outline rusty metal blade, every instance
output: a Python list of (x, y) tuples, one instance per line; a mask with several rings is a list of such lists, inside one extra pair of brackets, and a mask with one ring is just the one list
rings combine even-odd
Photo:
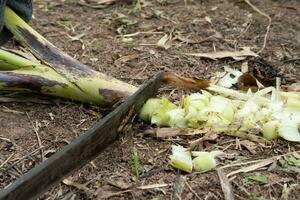
[(113, 111), (102, 119), (95, 123), (95, 125), (89, 130), (81, 135), (71, 143), (42, 163), (18, 179), (6, 188), (0, 192), (0, 200), (19, 199), (25, 200), (37, 198), (52, 186), (60, 181), (72, 172), (86, 164), (94, 158), (117, 139), (119, 133), (118, 131), (124, 122), (128, 118), (130, 111), (138, 111), (146, 100), (156, 94), (159, 87), (161, 78), (163, 73), (159, 73), (156, 77), (146, 83), (135, 93)]

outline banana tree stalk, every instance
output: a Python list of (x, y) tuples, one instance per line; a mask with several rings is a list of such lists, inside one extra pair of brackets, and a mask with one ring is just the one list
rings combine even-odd
[(93, 103), (105, 106), (116, 102), (123, 98), (129, 96), (138, 89), (135, 86), (131, 85), (99, 72), (85, 65), (58, 49), (32, 28), (12, 11), (9, 7), (6, 7), (4, 13), (4, 24), (14, 35), (16, 40), (28, 48), (43, 64), (34, 62), (3, 50), (0, 51), (0, 83), (0, 90), (13, 91), (22, 91), (37, 92), (49, 95), (57, 96), (88, 103)]

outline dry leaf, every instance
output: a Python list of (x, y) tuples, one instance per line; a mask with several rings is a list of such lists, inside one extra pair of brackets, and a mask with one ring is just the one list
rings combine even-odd
[(109, 184), (122, 190), (126, 190), (130, 188), (131, 186), (132, 188), (132, 185), (129, 180), (126, 180), (128, 179), (124, 176), (125, 177), (119, 176), (117, 177), (111, 177), (109, 178), (111, 179), (107, 180), (108, 184)]
[(155, 137), (162, 138), (172, 137), (176, 136), (191, 135), (201, 135), (207, 133), (208, 130), (202, 130), (192, 129), (188, 129), (170, 128), (158, 128), (154, 129), (151, 129), (146, 131), (145, 134)]
[(256, 154), (256, 153), (255, 149), (257, 148), (257, 144), (251, 141), (247, 140), (244, 140), (239, 143), (246, 148), (251, 154)]
[(97, 192), (97, 196), (96, 194), (97, 198), (95, 199), (109, 199), (107, 198), (118, 196), (123, 194), (126, 193), (132, 192), (132, 190), (126, 190), (118, 191), (106, 190), (102, 188), (99, 188)]
[(209, 58), (210, 59), (214, 60), (226, 58), (232, 58), (235, 60), (243, 60), (247, 58), (248, 57), (256, 57), (259, 55), (252, 51), (251, 51), (249, 47), (244, 47), (243, 50), (239, 51), (223, 51), (207, 53), (184, 53), (184, 55), (188, 55), (192, 56)]
[(265, 167), (271, 164), (275, 161), (278, 160), (273, 158), (271, 159), (264, 160), (258, 163), (251, 165), (247, 167), (244, 167), (235, 171), (233, 171), (226, 176), (229, 177), (239, 173), (245, 173), (249, 172), (254, 171), (263, 167)]
[(89, 195), (93, 195), (93, 194), (88, 187), (85, 186), (85, 185), (74, 182), (68, 179), (64, 179), (62, 182), (66, 185), (74, 187), (78, 189), (79, 190), (83, 191), (87, 194)]
[(166, 50), (170, 48), (172, 46), (171, 43), (172, 38), (171, 34), (169, 35), (165, 34), (157, 43), (157, 46), (162, 48)]

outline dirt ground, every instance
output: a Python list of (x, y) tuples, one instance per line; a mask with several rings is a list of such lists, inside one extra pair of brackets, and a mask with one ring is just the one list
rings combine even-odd
[[(100, 71), (135, 85), (139, 85), (159, 71), (173, 71), (180, 75), (209, 79), (218, 71), (223, 71), (223, 66), (239, 67), (243, 63), (229, 59), (212, 60), (184, 55), (181, 53), (211, 52), (225, 50), (235, 50), (247, 46), (257, 51), (262, 47), (268, 23), (267, 18), (259, 14), (243, 1), (231, 0), (213, 0), (209, 1), (195, 0), (141, 0), (141, 9), (136, 6), (136, 1), (122, 1), (102, 9), (93, 8), (79, 4), (76, 0), (66, 0), (49, 1), (35, 0), (34, 5), (34, 17), (30, 24), (55, 45), (84, 63), (89, 65)], [(152, 138), (144, 135), (145, 126), (138, 121), (130, 131), (123, 133), (115, 143), (93, 161), (72, 175), (67, 179), (85, 186), (83, 190), (61, 183), (47, 192), (40, 199), (140, 199), (224, 199), (219, 177), (216, 171), (199, 174), (195, 173), (187, 174), (177, 171), (170, 166), (168, 158), (171, 144), (186, 144), (197, 137), (182, 137), (163, 139)], [(56, 102), (52, 104), (20, 102), (0, 103), (0, 162), (8, 161), (0, 166), (0, 188), (3, 188), (42, 161), (37, 136), (37, 132), (42, 143), (45, 159), (73, 140), (81, 133), (91, 127), (93, 123), (109, 111), (93, 106), (84, 106), (75, 102)], [(267, 65), (283, 77), (283, 83), (287, 85), (300, 79), (300, 5), (298, 0), (252, 0), (253, 4), (273, 18), (265, 49), (259, 54), (261, 59), (248, 59), (251, 64), (258, 66)], [(299, 179), (299, 168), (283, 169), (279, 162), (274, 162), (271, 166), (260, 168), (251, 172), (238, 174), (231, 179), (235, 199), (299, 199), (300, 193)], [(206, 150), (220, 149), (229, 154), (228, 158), (220, 161), (219, 167), (234, 161), (242, 162), (259, 160), (300, 150), (300, 145), (279, 140), (266, 147), (256, 143), (254, 152), (238, 144), (244, 140), (226, 136), (221, 136), (214, 141), (202, 143), (201, 149)], [(167, 49), (160, 48), (155, 45), (164, 33), (179, 37), (171, 42), (171, 47)], [(132, 162), (133, 147), (137, 150), (143, 174), (137, 179)], [(245, 176), (264, 175), (270, 181), (264, 185), (253, 181), (245, 181)], [(120, 37), (120, 34), (129, 34), (138, 32), (145, 32), (132, 37), (133, 41)], [(242, 167), (238, 166), (234, 168), (226, 168), (224, 172), (229, 173)], [(19, 48), (13, 41), (5, 46)], [(155, 188), (142, 188), (140, 187), (158, 184)], [(182, 192), (174, 192), (180, 190), (179, 185), (183, 185)], [(162, 91), (168, 94), (170, 91)]]

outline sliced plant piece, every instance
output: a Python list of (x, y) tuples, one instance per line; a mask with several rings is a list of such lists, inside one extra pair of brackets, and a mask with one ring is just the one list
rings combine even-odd
[(193, 157), (197, 157), (199, 156), (206, 155), (208, 153), (214, 156), (215, 157), (217, 157), (225, 153), (222, 151), (217, 150), (215, 151), (208, 152), (204, 151), (193, 151), (191, 152)]
[(166, 113), (168, 114), (170, 119), (169, 123), (170, 127), (187, 128), (187, 122), (186, 124), (187, 120), (185, 118), (185, 113), (184, 109), (178, 108), (171, 110)]
[(278, 138), (278, 131), (277, 131), (279, 123), (278, 121), (270, 121), (264, 124), (263, 125), (262, 131), (263, 135), (263, 137), (269, 140), (270, 140)]
[(217, 165), (217, 163), (213, 155), (212, 155), (208, 153), (206, 154), (204, 154), (193, 159), (193, 167), (195, 171), (200, 172), (205, 172), (213, 170)]
[(193, 164), (191, 154), (192, 153), (183, 147), (181, 146), (172, 145), (172, 154), (170, 157), (170, 163), (174, 168), (179, 169), (188, 173), (191, 173), (193, 168)]
[(288, 97), (286, 104), (286, 108), (287, 106), (288, 110), (295, 111), (300, 111), (300, 100), (295, 98), (291, 98), (293, 97), (289, 98)]
[(217, 162), (215, 158), (217, 156), (222, 154), (224, 153), (220, 151), (204, 152), (200, 152), (194, 151), (193, 150), (192, 155), (197, 157), (193, 159), (193, 167), (195, 171), (200, 172), (205, 172), (213, 170), (217, 165)]
[(186, 117), (187, 123), (188, 126), (194, 128), (198, 128), (200, 125), (201, 120), (205, 120), (201, 117), (205, 115), (205, 108), (207, 108), (209, 104), (209, 100), (210, 94), (208, 93), (202, 94), (198, 93), (194, 93), (186, 97), (183, 101), (183, 107), (186, 113)]
[(165, 97), (164, 96), (161, 100), (159, 107), (155, 110), (155, 112), (152, 117), (151, 119), (151, 123), (155, 124), (159, 126), (169, 126), (170, 120), (170, 116), (167, 112), (177, 108), (177, 106), (171, 102)]
[(157, 98), (151, 98), (150, 100), (149, 98), (142, 108), (140, 112), (139, 117), (143, 120), (147, 122), (150, 122), (152, 117), (158, 108), (160, 107), (161, 103), (162, 100)]
[[(253, 138), (260, 131), (266, 139), (264, 143), (268, 142), (267, 140), (275, 139), (279, 136), (285, 140), (299, 142), (300, 138), (299, 130), (300, 128), (300, 119), (299, 102), (298, 97), (294, 94), (290, 96), (286, 93), (278, 99), (278, 94), (281, 94), (278, 88), (271, 87), (265, 88), (254, 93), (250, 90), (246, 93), (225, 88), (218, 86), (211, 85), (208, 90), (214, 91), (215, 95), (205, 91), (201, 93), (195, 93), (188, 96), (182, 100), (182, 104), (172, 111), (167, 111), (173, 114), (173, 119), (163, 125), (166, 126), (185, 128), (202, 129), (219, 133), (228, 134), (228, 131), (233, 132), (232, 135), (239, 137)], [(185, 113), (185, 120), (182, 118)]]
[(278, 127), (278, 132), (279, 136), (283, 138), (288, 141), (296, 142), (300, 142), (300, 134), (298, 128), (298, 124), (295, 123), (295, 122), (288, 120), (281, 122)]
[(220, 96), (212, 96), (210, 100), (210, 107), (209, 111), (218, 113), (219, 117), (222, 118), (223, 123), (225, 124), (229, 124), (233, 122), (234, 120), (234, 115), (235, 109), (230, 99)]

